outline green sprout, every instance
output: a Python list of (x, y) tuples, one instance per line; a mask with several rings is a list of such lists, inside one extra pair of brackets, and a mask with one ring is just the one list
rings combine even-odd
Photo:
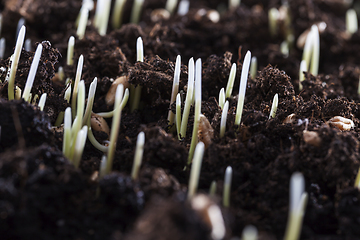
[(248, 77), (249, 68), (251, 57), (251, 53), (252, 52), (248, 51), (245, 56), (242, 69), (241, 76), (241, 80), (239, 89), (239, 93), (237, 107), (236, 112), (235, 125), (240, 125), (242, 115), (246, 89)]
[(271, 110), (269, 115), (269, 119), (271, 118), (275, 118), (278, 105), (278, 96), (277, 92), (274, 96), (272, 105)]
[(315, 25), (312, 26), (313, 36), (313, 42), (312, 55), (310, 69), (311, 74), (312, 74), (315, 76), (319, 75), (318, 74), (319, 64), (320, 50), (320, 46), (319, 31), (317, 26)]
[(232, 10), (233, 10), (239, 7), (241, 2), (241, 0), (229, 0), (229, 4), (228, 2), (229, 6), (229, 9)]
[(307, 72), (307, 65), (305, 60), (302, 60), (300, 64), (299, 75), (299, 90), (301, 91), (303, 89), (302, 82), (303, 81), (305, 80), (305, 76), (304, 72)]
[(82, 72), (84, 59), (83, 56), (84, 55), (80, 55), (78, 62), (75, 79), (74, 85), (72, 93), (72, 98), (71, 103), (73, 118), (75, 118), (76, 106), (76, 99), (78, 92), (78, 84), (79, 84)]
[(87, 126), (83, 126), (83, 128), (78, 132), (76, 140), (75, 147), (74, 155), (72, 159), (72, 163), (74, 164), (75, 168), (78, 168), (80, 164), (81, 159), (85, 145), (87, 136)]
[(199, 57), (196, 62), (196, 69), (195, 74), (196, 72), (195, 83), (195, 106), (194, 119), (192, 137), (191, 142), (188, 159), (188, 165), (190, 165), (194, 153), (195, 147), (198, 142), (198, 134), (199, 124), (201, 112), (201, 102), (202, 98), (201, 93), (202, 95), (201, 87), (202, 63), (201, 59)]
[(145, 0), (134, 0), (133, 8), (132, 9), (130, 21), (131, 23), (138, 24), (140, 20), (140, 17), (142, 8), (144, 1)]
[(230, 166), (229, 165), (226, 169), (224, 181), (223, 192), (223, 206), (228, 208), (229, 206), (230, 208), (230, 195), (231, 191), (232, 173), (232, 167)]
[(137, 140), (135, 153), (134, 160), (132, 168), (131, 176), (133, 180), (137, 180), (138, 178), (140, 168), (143, 156), (144, 146), (145, 140), (145, 136), (144, 132), (140, 132), (138, 135)]
[(250, 70), (250, 74), (251, 78), (255, 79), (257, 72), (258, 65), (257, 63), (257, 59), (255, 56), (251, 58)]
[(64, 70), (62, 66), (59, 66), (57, 74), (58, 74), (58, 77), (60, 81), (63, 81), (65, 77), (65, 75)]
[(359, 169), (355, 180), (354, 187), (355, 187), (360, 189), (360, 167)]
[(81, 8), (80, 10), (80, 14), (79, 23), (77, 28), (77, 32), (76, 33), (78, 37), (80, 40), (84, 38), (86, 28), (88, 20), (89, 14), (89, 9), (87, 8)]
[(213, 180), (210, 186), (209, 193), (210, 196), (214, 197), (216, 194), (217, 184), (215, 180)]
[(22, 97), (25, 101), (30, 102), (31, 99), (29, 98), (31, 89), (32, 89), (33, 83), (34, 82), (36, 73), (40, 59), (42, 51), (42, 43), (38, 44), (38, 45), (36, 50), (34, 56), (29, 72), (25, 86)]
[(227, 100), (222, 111), (220, 127), (220, 138), (223, 138), (225, 134), (226, 126), (227, 116), (229, 107), (229, 103)]
[(68, 41), (67, 56), (67, 65), (72, 66), (74, 61), (73, 59), (74, 55), (74, 52), (75, 38), (72, 36), (71, 35)]
[(225, 102), (225, 93), (224, 88), (221, 88), (220, 92), (219, 93), (219, 105), (221, 109), (223, 109)]
[(233, 88), (234, 83), (236, 74), (236, 65), (237, 64), (233, 63), (231, 69), (228, 80), (226, 88), (226, 92), (225, 97), (227, 98), (225, 99), (230, 98), (231, 94), (232, 94)]
[(114, 115), (112, 121), (111, 131), (110, 136), (110, 141), (108, 149), (107, 158), (106, 169), (106, 173), (110, 173), (111, 172), (113, 160), (116, 148), (116, 144), (120, 127), (121, 115), (121, 103), (123, 96), (124, 88), (122, 84), (119, 84), (116, 91), (114, 109)]
[(242, 238), (240, 239), (245, 240), (257, 240), (258, 238), (258, 232), (256, 228), (257, 227), (251, 226), (253, 225), (250, 225), (246, 226), (243, 230), (242, 234)]
[(181, 126), (181, 100), (180, 93), (177, 94), (176, 103), (176, 126), (178, 139), (181, 140), (180, 128)]
[(8, 98), (9, 100), (13, 100), (14, 98), (14, 89), (15, 77), (19, 61), (22, 47), (24, 42), (25, 34), (26, 29), (25, 26), (22, 26), (19, 32), (15, 48), (15, 49), (12, 60), (10, 57), (11, 63), (10, 74), (7, 80), (8, 82)]
[(121, 25), (122, 21), (122, 19), (124, 8), (126, 1), (127, 0), (116, 0), (114, 6), (112, 14), (112, 25), (114, 29), (119, 29)]
[(178, 1), (179, 0), (167, 0), (165, 8), (171, 15), (173, 14), (176, 8)]
[(304, 178), (302, 174), (298, 172), (292, 174), (290, 182), (290, 198), (289, 215), (285, 235), (284, 240), (295, 240), (299, 239), (300, 235), (303, 217), (308, 196), (306, 192), (304, 192), (304, 188), (305, 184)]
[(350, 36), (356, 32), (358, 31), (358, 23), (357, 14), (355, 10), (353, 9), (348, 9), (346, 13), (346, 31)]
[(38, 106), (42, 112), (44, 109), (44, 108), (46, 101), (47, 93), (43, 93), (40, 98), (39, 101)]
[(190, 3), (189, 0), (181, 0), (178, 7), (178, 14), (179, 16), (183, 16), (187, 14), (189, 10)]
[(70, 149), (71, 145), (71, 130), (72, 126), (71, 125), (72, 123), (71, 108), (69, 107), (65, 110), (64, 119), (63, 144), (62, 149), (64, 156), (68, 157), (69, 158)]
[(5, 38), (1, 38), (0, 41), (0, 59), (3, 59), (4, 57), (5, 52), (6, 42)]
[(103, 155), (101, 160), (99, 172), (99, 179), (102, 179), (106, 174), (107, 159), (106, 155)]
[[(132, 85), (130, 95), (131, 98), (130, 102), (130, 106), (131, 112), (132, 112), (140, 107), (139, 106), (141, 96), (141, 92), (142, 88), (140, 85), (136, 87)], [(136, 47), (137, 45), (137, 61), (142, 62), (144, 61), (144, 57), (143, 42), (141, 37), (138, 37)]]
[(186, 134), (188, 119), (193, 96), (194, 88), (194, 77), (195, 73), (194, 66), (194, 62), (193, 58), (190, 58), (188, 65), (188, 79), (187, 92), (185, 100), (185, 104), (183, 114), (181, 121), (181, 125), (180, 132), (181, 138), (185, 138), (186, 136)]
[(87, 102), (87, 104), (83, 120), (83, 125), (87, 124), (89, 119), (91, 118), (91, 114), (93, 106), (94, 98), (95, 98), (95, 94), (97, 86), (97, 78), (95, 77), (91, 84), (90, 84), (88, 97)]
[(269, 31), (272, 38), (276, 37), (278, 33), (278, 21), (280, 14), (278, 10), (279, 9), (274, 8), (270, 8), (272, 9), (269, 9), (268, 13)]
[(16, 86), (15, 87), (15, 97), (14, 95), (15, 99), (16, 100), (17, 100), (21, 99), (21, 95), (22, 91), (20, 87)]
[(23, 17), (19, 19), (16, 30), (16, 38), (18, 38), (20, 30), (21, 30), (22, 26), (25, 26), (25, 21), (26, 23), (25, 18), (24, 19)]
[[(125, 93), (124, 94), (123, 99), (120, 105), (122, 111), (127, 103), (129, 96), (129, 89), (127, 89), (129, 88), (125, 89)], [(113, 116), (114, 114), (114, 110), (107, 112), (95, 113), (98, 115), (104, 118), (109, 118)]]
[[(170, 104), (169, 108), (171, 108), (171, 104), (175, 101), (178, 93), (179, 87), (180, 73), (181, 61), (181, 57), (182, 56), (178, 55), (176, 61), (174, 75), (174, 79), (172, 89)], [(169, 125), (172, 125), (174, 122), (175, 115), (174, 114), (171, 110), (169, 110), (168, 115), (168, 119)]]
[(199, 142), (196, 147), (194, 157), (192, 162), (193, 162), (191, 169), (189, 183), (188, 193), (187, 198), (190, 199), (194, 196), (197, 190), (199, 179), (201, 168), (203, 156), (204, 154), (205, 146), (203, 142)]

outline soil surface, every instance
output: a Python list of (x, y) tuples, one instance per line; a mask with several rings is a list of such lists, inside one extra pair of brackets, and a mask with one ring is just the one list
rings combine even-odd
[[(0, 3), (2, 17), (1, 36), (6, 42), (4, 58), (0, 62), (0, 233), (1, 239), (127, 239), (214, 239), (209, 218), (194, 208), (194, 204), (187, 199), (188, 185), (191, 166), (187, 166), (194, 119), (194, 106), (191, 107), (186, 136), (179, 140), (174, 127), (167, 122), (169, 110), (175, 112), (175, 103), (170, 101), (177, 55), (181, 54), (181, 65), (179, 89), (182, 99), (186, 98), (189, 58), (202, 59), (202, 101), (201, 112), (208, 120), (214, 133), (212, 138), (207, 142), (201, 169), (198, 192), (206, 195), (210, 203), (220, 207), (226, 231), (225, 239), (240, 237), (245, 226), (254, 225), (258, 230), (260, 239), (283, 239), (289, 212), (289, 182), (293, 172), (301, 172), (305, 179), (305, 190), (308, 196), (300, 239), (360, 239), (360, 191), (353, 185), (360, 166), (360, 98), (358, 92), (360, 69), (360, 31), (351, 35), (346, 32), (345, 13), (351, 7), (360, 15), (360, 3), (337, 0), (310, 0), (289, 1), (285, 7), (280, 0), (243, 0), (238, 8), (228, 10), (227, 1), (216, 0), (191, 2), (189, 12), (182, 16), (176, 14), (154, 20), (154, 10), (164, 8), (166, 0), (145, 0), (138, 24), (129, 23), (133, 1), (126, 1), (121, 29), (114, 29), (110, 22), (105, 36), (100, 36), (93, 24), (95, 8), (89, 12), (90, 20), (83, 39), (76, 37), (76, 22), (83, 1), (77, 0), (20, 0), (5, 0)], [(113, 111), (114, 107), (106, 102), (106, 96), (114, 80), (124, 75), (132, 86), (141, 87), (140, 108), (131, 112), (128, 102), (122, 113), (112, 172), (102, 178), (98, 177), (103, 153), (87, 140), (78, 169), (63, 154), (63, 126), (55, 126), (59, 116), (71, 105), (64, 99), (67, 79), (75, 79), (77, 64), (80, 54), (85, 58), (81, 79), (85, 80), (86, 96), (94, 77), (98, 79), (93, 109), (94, 113)], [(36, 47), (41, 42), (43, 49), (31, 96), (47, 93), (46, 105), (42, 112), (36, 103), (28, 103), (23, 100), (9, 100), (7, 76), (16, 40), (17, 23), (22, 17), (25, 21), (26, 38), (31, 40), (30, 51), (23, 49), (16, 73), (15, 86), (24, 89)], [(299, 70), (303, 49), (296, 42), (313, 24), (327, 23), (320, 35), (320, 56), (319, 73), (316, 77), (307, 71), (299, 89)], [(248, 50), (258, 59), (257, 74), (248, 78), (244, 108), (240, 127), (235, 125), (235, 119), (241, 70), (245, 54)], [(222, 110), (219, 104), (219, 91), (226, 87), (231, 67), (234, 62), (237, 67), (235, 82), (227, 116), (225, 136), (220, 138), (220, 125)], [(131, 178), (137, 135), (142, 131), (146, 134), (142, 164), (137, 181)], [(279, 21), (277, 36), (270, 36), (268, 13), (270, 8), (286, 8), (290, 14), (289, 22)], [(232, 166), (233, 173), (229, 207), (221, 206), (225, 169)], [(75, 35), (74, 65), (66, 65), (68, 38)], [(141, 36), (144, 44), (144, 62), (136, 62), (136, 39)], [(336, 115), (353, 121), (353, 127), (346, 129), (330, 122)], [(279, 102), (275, 118), (269, 118), (274, 94), (278, 94)], [(281, 47), (290, 31), (295, 36), (286, 54)], [(105, 132), (93, 130), (95, 138), (104, 145), (109, 137)], [(214, 180), (217, 184), (215, 195), (208, 195), (210, 186)], [(216, 21), (209, 17), (212, 10), (218, 11), (220, 18)], [(64, 68), (64, 79), (59, 79), (58, 68)], [(305, 137), (310, 132), (316, 136), (315, 140)], [(111, 127), (112, 118), (105, 118), (106, 123)]]

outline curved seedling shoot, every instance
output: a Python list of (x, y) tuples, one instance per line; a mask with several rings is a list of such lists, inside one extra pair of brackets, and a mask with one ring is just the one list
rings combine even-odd
[[(175, 101), (178, 93), (179, 87), (180, 73), (181, 61), (181, 57), (179, 54), (176, 59), (175, 69), (174, 74), (174, 78), (171, 95), (170, 104), (169, 108), (171, 108), (171, 104)], [(174, 123), (174, 119), (175, 117), (174, 113), (170, 110), (169, 109), (168, 116), (168, 121), (170, 126)]]
[(194, 153), (195, 147), (198, 142), (198, 133), (199, 125), (201, 110), (201, 102), (202, 98), (201, 94), (202, 94), (201, 88), (202, 84), (201, 81), (202, 81), (201, 77), (202, 73), (202, 62), (200, 58), (196, 60), (196, 68), (195, 89), (195, 108), (194, 119), (192, 137), (191, 142), (188, 159), (188, 165), (190, 165)]
[(297, 172), (291, 176), (290, 185), (290, 198), (289, 215), (284, 240), (295, 240), (299, 239), (300, 235), (303, 217), (308, 196), (306, 192), (304, 192), (304, 187), (305, 183), (304, 178), (302, 174)]
[(222, 111), (220, 127), (220, 138), (223, 138), (225, 134), (226, 126), (227, 117), (229, 105), (229, 103), (227, 100)]
[(14, 98), (14, 91), (15, 77), (19, 61), (21, 52), (23, 45), (25, 36), (25, 32), (26, 30), (25, 26), (22, 26), (19, 32), (15, 48), (14, 54), (12, 60), (10, 57), (11, 63), (10, 74), (8, 80), (8, 98), (9, 100), (13, 100)]
[(199, 179), (201, 168), (203, 156), (204, 154), (205, 146), (203, 142), (199, 142), (196, 147), (190, 174), (189, 185), (188, 190), (188, 194), (187, 198), (190, 199), (194, 196), (197, 190)]
[(226, 207), (230, 207), (230, 197), (231, 191), (232, 173), (232, 167), (230, 166), (229, 165), (226, 169), (224, 181), (223, 192), (223, 206)]
[(42, 112), (44, 110), (45, 102), (46, 104), (47, 93), (43, 93), (40, 98), (39, 101), (38, 106)]
[(23, 96), (22, 96), (25, 101), (30, 102), (31, 99), (29, 98), (31, 89), (32, 89), (33, 83), (34, 82), (36, 73), (40, 59), (42, 51), (42, 43), (38, 44), (38, 45), (36, 50), (34, 56), (30, 69), (25, 86), (23, 93)]
[(144, 132), (141, 132), (138, 134), (136, 148), (135, 153), (134, 160), (132, 168), (131, 176), (133, 180), (137, 180), (138, 178), (139, 171), (140, 169), (143, 156), (144, 146), (145, 140), (145, 136)]
[(278, 105), (278, 94), (275, 94), (273, 100), (272, 105), (269, 116), (269, 120), (271, 118), (275, 118)]
[(236, 74), (236, 68), (237, 68), (235, 63), (233, 63), (231, 69), (228, 80), (226, 88), (226, 92), (225, 95), (226, 99), (230, 97), (231, 97)]
[(98, 30), (99, 34), (99, 35), (103, 36), (106, 34), (108, 25), (109, 18), (111, 5), (111, 0), (103, 0), (103, 6), (101, 10), (102, 10), (100, 14), (101, 18), (101, 19)]
[[(120, 105), (121, 109), (121, 111), (123, 110), (127, 103), (129, 98), (129, 89), (127, 88), (126, 87), (125, 92), (123, 98)], [(104, 118), (109, 118), (113, 116), (114, 112), (114, 110), (107, 112), (95, 113), (98, 115)]]
[(63, 140), (63, 145), (62, 150), (65, 157), (69, 158), (70, 154), (71, 138), (72, 118), (71, 113), (71, 109), (69, 106), (65, 111), (64, 117), (64, 121)]
[(240, 125), (242, 115), (246, 89), (248, 77), (249, 68), (251, 57), (251, 53), (252, 52), (248, 51), (247, 52), (244, 59), (241, 75), (241, 80), (239, 89), (239, 93), (237, 107), (236, 112), (235, 125)]

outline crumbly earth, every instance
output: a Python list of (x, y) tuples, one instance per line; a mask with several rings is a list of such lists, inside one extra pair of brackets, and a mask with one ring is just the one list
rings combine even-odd
[[(348, 8), (360, 9), (357, 1), (345, 7), (344, 1), (316, 0), (288, 1), (291, 18), (291, 28), (296, 40), (286, 57), (279, 48), (284, 40), (284, 24), (277, 36), (271, 37), (268, 28), (268, 10), (273, 7), (280, 8), (282, 0), (243, 0), (238, 8), (226, 11), (227, 1), (212, 0), (191, 2), (188, 15), (183, 16), (175, 15), (157, 22), (151, 21), (152, 10), (165, 7), (166, 0), (145, 0), (139, 24), (129, 24), (132, 1), (126, 1), (122, 27), (114, 30), (110, 23), (106, 36), (100, 36), (92, 25), (88, 25), (84, 39), (76, 38), (73, 66), (66, 65), (67, 43), (70, 36), (76, 36), (75, 22), (81, 7), (81, 0), (20, 0), (7, 0), (0, 3), (2, 18), (1, 36), (6, 39), (5, 57), (0, 62), (0, 233), (2, 239), (210, 239), (211, 228), (204, 217), (194, 210), (187, 199), (187, 187), (191, 166), (186, 166), (194, 121), (194, 108), (191, 108), (186, 137), (180, 140), (167, 120), (169, 110), (175, 112), (175, 104), (170, 102), (176, 55), (181, 54), (180, 92), (183, 100), (186, 95), (188, 76), (188, 60), (192, 57), (202, 59), (202, 111), (214, 130), (214, 137), (205, 151), (200, 175), (198, 192), (207, 194), (212, 180), (217, 182), (216, 194), (210, 198), (220, 206), (227, 231), (225, 239), (241, 236), (244, 226), (251, 224), (257, 227), (261, 239), (280, 239), (284, 236), (289, 208), (289, 181), (293, 172), (301, 172), (305, 178), (305, 187), (308, 197), (300, 239), (359, 239), (360, 191), (353, 185), (360, 166), (360, 113), (358, 89), (360, 56), (360, 31), (350, 35), (346, 34), (345, 13)], [(84, 55), (84, 66), (81, 79), (85, 80), (86, 92), (95, 76), (98, 80), (93, 112), (113, 111), (113, 106), (106, 104), (105, 97), (114, 79), (126, 75), (132, 85), (142, 87), (140, 109), (130, 112), (129, 104), (123, 109), (112, 172), (99, 180), (97, 176), (103, 154), (88, 141), (78, 170), (62, 154), (63, 128), (54, 128), (58, 115), (71, 105), (64, 100), (66, 85), (56, 74), (60, 65), (64, 68), (65, 78), (74, 79), (79, 55)], [(8, 101), (8, 84), (5, 80), (15, 41), (15, 31), (18, 19), (25, 18), (26, 38), (31, 40), (32, 51), (22, 51), (14, 85), (24, 88), (37, 44), (42, 43), (44, 47), (32, 91), (33, 95), (47, 93), (47, 101), (44, 111), (22, 100)], [(303, 50), (296, 45), (297, 38), (313, 24), (323, 21), (327, 27), (320, 35), (320, 68), (317, 77), (307, 72), (299, 90), (299, 68)], [(243, 59), (249, 49), (258, 60), (257, 76), (249, 77), (241, 126), (235, 126), (238, 88)], [(219, 137), (222, 110), (218, 104), (219, 90), (226, 87), (232, 63), (237, 65), (236, 78), (227, 116), (225, 137)], [(130, 178), (137, 135), (142, 130), (145, 134), (144, 156), (138, 180)], [(224, 174), (229, 165), (233, 170), (230, 208), (221, 207)], [(335, 115), (354, 121), (354, 127), (347, 131), (339, 129), (328, 122)], [(200, 9), (218, 9), (221, 14), (220, 22), (213, 22), (205, 15), (198, 14)], [(140, 35), (143, 39), (145, 57), (144, 62), (136, 62), (136, 40)], [(268, 118), (275, 93), (279, 95), (279, 103), (275, 118)], [(304, 139), (304, 130), (317, 133), (316, 143)], [(94, 131), (95, 138), (102, 143), (109, 138), (104, 132)], [(285, 122), (290, 114), (294, 114), (290, 122)], [(89, 17), (93, 19), (96, 10), (92, 10)], [(111, 128), (112, 118), (107, 118), (107, 122)]]

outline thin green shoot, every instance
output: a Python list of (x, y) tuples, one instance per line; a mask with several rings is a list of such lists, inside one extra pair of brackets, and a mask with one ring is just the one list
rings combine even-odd
[(178, 1), (179, 0), (167, 0), (165, 7), (166, 11), (167, 9), (168, 11), (172, 16), (176, 8)]
[(104, 0), (98, 0), (96, 3), (96, 8), (94, 17), (93, 24), (97, 30), (100, 26), (101, 18), (101, 13), (103, 12), (102, 8), (104, 7)]
[(221, 88), (220, 92), (219, 93), (219, 105), (221, 109), (223, 109), (225, 102), (225, 92), (224, 88)]
[[(140, 101), (141, 96), (141, 92), (142, 88), (139, 84), (137, 87), (134, 87), (134, 93), (131, 97), (131, 102), (130, 106), (131, 112), (138, 109)], [(144, 57), (143, 42), (141, 37), (138, 37), (136, 47), (137, 45), (137, 61), (142, 62), (144, 61)]]
[(17, 100), (21, 99), (21, 95), (22, 91), (20, 87), (16, 86), (15, 87), (15, 100)]
[(229, 165), (226, 169), (224, 181), (223, 192), (223, 206), (227, 208), (230, 207), (230, 197), (231, 191), (232, 173), (232, 167), (230, 166)]
[(90, 84), (88, 96), (86, 108), (85, 113), (83, 120), (83, 125), (86, 125), (88, 121), (88, 120), (91, 116), (92, 109), (93, 107), (93, 103), (94, 101), (97, 84), (97, 78), (95, 77), (91, 84)]
[(183, 16), (187, 14), (189, 10), (190, 4), (191, 3), (187, 0), (181, 0), (178, 7), (178, 14), (179, 16)]
[(195, 151), (192, 165), (191, 169), (189, 182), (188, 193), (187, 198), (190, 199), (194, 196), (197, 190), (200, 174), (203, 157), (205, 148), (205, 146), (203, 142), (199, 142), (196, 147)]
[[(301, 91), (303, 88), (302, 83), (305, 79), (305, 75), (304, 72), (307, 72), (307, 64), (305, 60), (302, 60), (300, 64), (299, 75), (299, 90)], [(360, 79), (359, 80), (360, 82)]]
[[(176, 101), (176, 97), (178, 93), (179, 87), (180, 73), (181, 61), (181, 57), (182, 56), (178, 55), (176, 61), (174, 74), (174, 78), (171, 95), (170, 104), (169, 108), (171, 108), (171, 104), (175, 101)], [(171, 110), (169, 110), (168, 115), (168, 119), (169, 125), (172, 125), (174, 122), (175, 115), (174, 114)]]
[(313, 36), (313, 42), (312, 55), (310, 69), (310, 73), (315, 76), (319, 75), (318, 74), (319, 65), (320, 51), (320, 46), (319, 31), (317, 26), (315, 25), (312, 26)]
[(78, 87), (80, 80), (82, 72), (84, 59), (83, 55), (80, 55), (78, 62), (77, 68), (74, 85), (72, 93), (71, 107), (72, 109), (73, 118), (75, 118), (76, 108), (76, 100), (78, 92)]
[(33, 82), (34, 82), (36, 73), (40, 59), (42, 51), (42, 43), (38, 44), (37, 48), (35, 52), (33, 60), (30, 68), (25, 86), (22, 97), (25, 101), (30, 102), (30, 97), (29, 99), (31, 88), (32, 90)]
[(216, 195), (217, 185), (216, 181), (214, 180), (213, 180), (210, 186), (209, 193), (210, 196), (213, 197)]
[(307, 35), (305, 42), (304, 48), (303, 50), (302, 61), (305, 61), (307, 69), (309, 69), (311, 57), (313, 45), (313, 28), (311, 28), (311, 29)]
[(241, 2), (241, 0), (229, 0), (229, 9), (232, 10), (233, 10), (239, 7)]
[(106, 35), (108, 24), (110, 12), (111, 4), (111, 0), (103, 0), (103, 5), (101, 15), (100, 14), (101, 19), (98, 30), (99, 34), (102, 36)]
[(10, 74), (8, 80), (8, 98), (9, 100), (13, 100), (14, 98), (14, 89), (15, 77), (19, 61), (21, 52), (23, 45), (25, 36), (25, 32), (26, 30), (25, 26), (22, 26), (18, 35), (18, 36), (13, 57), (12, 61), (11, 62)]
[(63, 143), (62, 150), (65, 157), (69, 158), (70, 154), (71, 140), (72, 119), (71, 112), (71, 108), (69, 107), (65, 110), (64, 119), (64, 128)]
[(227, 100), (222, 111), (220, 127), (220, 138), (223, 138), (225, 134), (226, 129), (226, 125), (227, 117), (229, 107), (229, 103)]
[[(127, 89), (129, 88), (125, 89), (125, 91), (120, 107), (121, 107), (121, 111), (123, 110), (127, 103), (129, 98), (129, 89)], [(113, 116), (114, 112), (114, 110), (107, 112), (95, 113), (98, 115), (104, 118), (109, 118)]]
[(29, 52), (32, 51), (31, 43), (31, 39), (26, 39), (25, 41), (24, 50)]
[(141, 14), (142, 8), (144, 1), (145, 0), (134, 0), (134, 3), (132, 9), (130, 20), (131, 23), (137, 24), (139, 23)]
[(121, 25), (122, 21), (123, 14), (124, 8), (126, 1), (127, 0), (116, 0), (114, 6), (112, 14), (112, 27), (115, 29), (119, 29)]
[(258, 66), (257, 61), (257, 56), (256, 58), (255, 56), (251, 58), (250, 71), (250, 75), (252, 79), (255, 79), (257, 74), (257, 70)]
[(108, 149), (107, 158), (107, 160), (106, 173), (110, 173), (112, 168), (113, 159), (115, 154), (117, 140), (120, 127), (121, 115), (121, 106), (120, 106), (123, 96), (124, 88), (122, 84), (119, 84), (116, 91), (114, 109), (114, 115), (112, 121), (111, 131), (110, 136), (110, 141)]
[(99, 179), (102, 179), (106, 174), (107, 159), (106, 155), (103, 155), (101, 159), (100, 167), (99, 172)]
[(71, 85), (72, 84), (68, 83), (68, 86), (66, 90), (65, 89), (64, 99), (69, 103), (70, 102), (71, 94)]
[(89, 15), (89, 9), (85, 8), (81, 8), (80, 11), (80, 16), (79, 23), (77, 28), (77, 32), (76, 33), (79, 39), (82, 40), (84, 37), (87, 24)]
[(87, 135), (87, 126), (83, 126), (83, 127), (79, 132), (77, 136), (77, 138), (75, 146), (75, 150), (74, 155), (72, 161), (76, 169), (77, 168), (78, 168), (80, 164), (81, 159), (84, 149), (86, 141)]
[(274, 8), (270, 8), (268, 13), (269, 31), (272, 38), (276, 37), (278, 33), (278, 21), (280, 14), (278, 10), (279, 9)]
[(1, 38), (0, 41), (0, 59), (3, 59), (4, 57), (6, 45), (6, 41), (5, 38)]
[(131, 176), (133, 180), (137, 180), (139, 176), (139, 171), (141, 166), (143, 155), (145, 140), (145, 136), (144, 132), (140, 132), (138, 135), (137, 140), (135, 153), (134, 160), (132, 168)]
[(45, 102), (46, 104), (47, 93), (43, 93), (40, 98), (39, 101), (38, 106), (42, 112), (44, 110)]
[(346, 32), (350, 35), (351, 35), (358, 31), (358, 23), (357, 14), (355, 10), (353, 9), (348, 9), (346, 13)]
[(74, 36), (70, 36), (69, 40), (68, 40), (67, 57), (67, 65), (72, 66), (74, 61), (74, 50), (75, 40)]
[(272, 106), (270, 111), (269, 118), (269, 119), (271, 118), (275, 118), (277, 109), (278, 107), (278, 94), (276, 93), (273, 98)]
[(245, 240), (257, 240), (258, 238), (258, 233), (257, 228), (252, 225), (247, 225), (243, 230), (242, 234), (242, 238), (240, 239)]
[(201, 112), (201, 107), (202, 95), (201, 97), (202, 91), (202, 76), (201, 78), (202, 72), (202, 62), (200, 58), (196, 60), (196, 69), (195, 74), (196, 72), (195, 83), (195, 106), (194, 119), (192, 137), (191, 142), (188, 159), (188, 165), (190, 165), (192, 160), (196, 144), (198, 143), (198, 134), (199, 124)]
[(239, 93), (237, 107), (236, 112), (235, 125), (240, 125), (243, 109), (247, 84), (249, 68), (251, 57), (251, 53), (252, 52), (248, 51), (247, 52), (244, 59), (241, 75), (241, 80), (239, 89)]
[(186, 137), (186, 133), (188, 121), (189, 114), (192, 101), (192, 98), (194, 90), (194, 78), (195, 74), (194, 59), (192, 58), (191, 57), (188, 63), (188, 79), (187, 92), (185, 100), (185, 104), (183, 113), (181, 121), (181, 125), (180, 132), (181, 138), (185, 138)]
[(176, 126), (178, 139), (181, 140), (180, 128), (181, 126), (181, 100), (180, 93), (177, 94), (176, 103)]
[(295, 240), (299, 239), (302, 225), (303, 217), (308, 196), (306, 192), (304, 192), (304, 188), (305, 184), (304, 178), (302, 174), (297, 172), (291, 176), (290, 185), (290, 198), (289, 215), (284, 240)]
[(235, 63), (233, 63), (231, 69), (228, 80), (226, 88), (226, 91), (225, 95), (226, 99), (231, 97), (236, 74), (236, 68), (237, 68)]

